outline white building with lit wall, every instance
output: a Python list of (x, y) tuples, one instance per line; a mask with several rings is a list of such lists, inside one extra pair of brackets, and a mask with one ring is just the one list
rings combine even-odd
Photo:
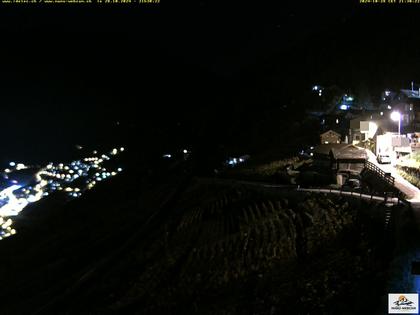
[(350, 143), (354, 144), (355, 145), (363, 141), (374, 138), (378, 129), (378, 125), (375, 121), (367, 120), (363, 120), (359, 118), (350, 121), (350, 126), (349, 135)]
[(406, 135), (399, 135), (396, 133), (388, 132), (382, 135), (377, 135), (376, 140), (376, 155), (389, 155), (391, 158), (396, 159), (398, 155), (402, 155), (409, 154), (412, 152), (409, 139)]

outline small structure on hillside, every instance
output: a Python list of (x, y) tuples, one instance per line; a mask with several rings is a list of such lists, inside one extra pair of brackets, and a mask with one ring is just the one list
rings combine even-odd
[(340, 144), (341, 142), (341, 134), (338, 133), (332, 130), (328, 130), (320, 135), (321, 144)]
[(314, 148), (314, 165), (324, 169), (327, 167), (337, 174), (337, 184), (343, 184), (343, 173), (347, 178), (351, 175), (359, 175), (362, 171), (368, 158), (366, 150), (362, 148), (349, 144), (342, 143), (340, 144), (321, 144)]
[(407, 136), (409, 139), (410, 144), (411, 148), (411, 152), (414, 153), (420, 152), (420, 132), (417, 132), (413, 133), (407, 134)]

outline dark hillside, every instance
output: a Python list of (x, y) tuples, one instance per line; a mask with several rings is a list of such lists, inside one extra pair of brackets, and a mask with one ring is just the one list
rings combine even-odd
[(0, 290), (2, 301), (2, 313), (17, 314), (32, 312), (36, 314), (238, 314), (315, 313), (321, 312), (334, 313), (357, 312), (364, 302), (364, 296), (380, 296), (385, 266), (382, 244), (385, 236), (380, 221), (381, 205), (290, 191), (271, 190), (238, 184), (230, 180), (198, 179), (188, 180), (188, 174), (179, 168), (144, 190), (128, 185), (136, 179), (126, 174), (64, 206), (59, 206), (39, 221), (36, 227), (22, 229), (22, 232), (0, 244), (5, 257), (2, 261), (1, 276), (9, 284)]

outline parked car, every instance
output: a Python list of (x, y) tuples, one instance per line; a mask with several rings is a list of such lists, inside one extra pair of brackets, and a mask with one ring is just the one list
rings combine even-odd
[(377, 159), (378, 163), (383, 164), (389, 164), (391, 163), (391, 159), (389, 155), (383, 154), (381, 154), (377, 156)]
[(353, 178), (351, 178), (347, 180), (346, 185), (347, 186), (353, 189), (357, 190), (361, 188), (361, 184), (359, 179)]

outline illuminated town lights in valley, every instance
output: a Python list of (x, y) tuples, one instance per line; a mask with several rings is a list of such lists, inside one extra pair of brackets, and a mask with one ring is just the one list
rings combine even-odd
[[(122, 171), (121, 167), (114, 169), (108, 169), (103, 164), (124, 151), (122, 147), (118, 149), (116, 147), (106, 154), (99, 154), (95, 150), (92, 156), (87, 157), (67, 163), (60, 163), (58, 164), (50, 163), (44, 167), (27, 166), (22, 163), (10, 162), (7, 167), (1, 174), (3, 178), (0, 187), (0, 240), (10, 236), (16, 234), (16, 230), (12, 228), (13, 221), (11, 217), (18, 215), (28, 204), (36, 202), (58, 191), (61, 191), (66, 194), (68, 198), (76, 198), (81, 196), (84, 192), (93, 188), (97, 183), (105, 180), (110, 177), (115, 176)], [(25, 175), (21, 174), (25, 171)]]

